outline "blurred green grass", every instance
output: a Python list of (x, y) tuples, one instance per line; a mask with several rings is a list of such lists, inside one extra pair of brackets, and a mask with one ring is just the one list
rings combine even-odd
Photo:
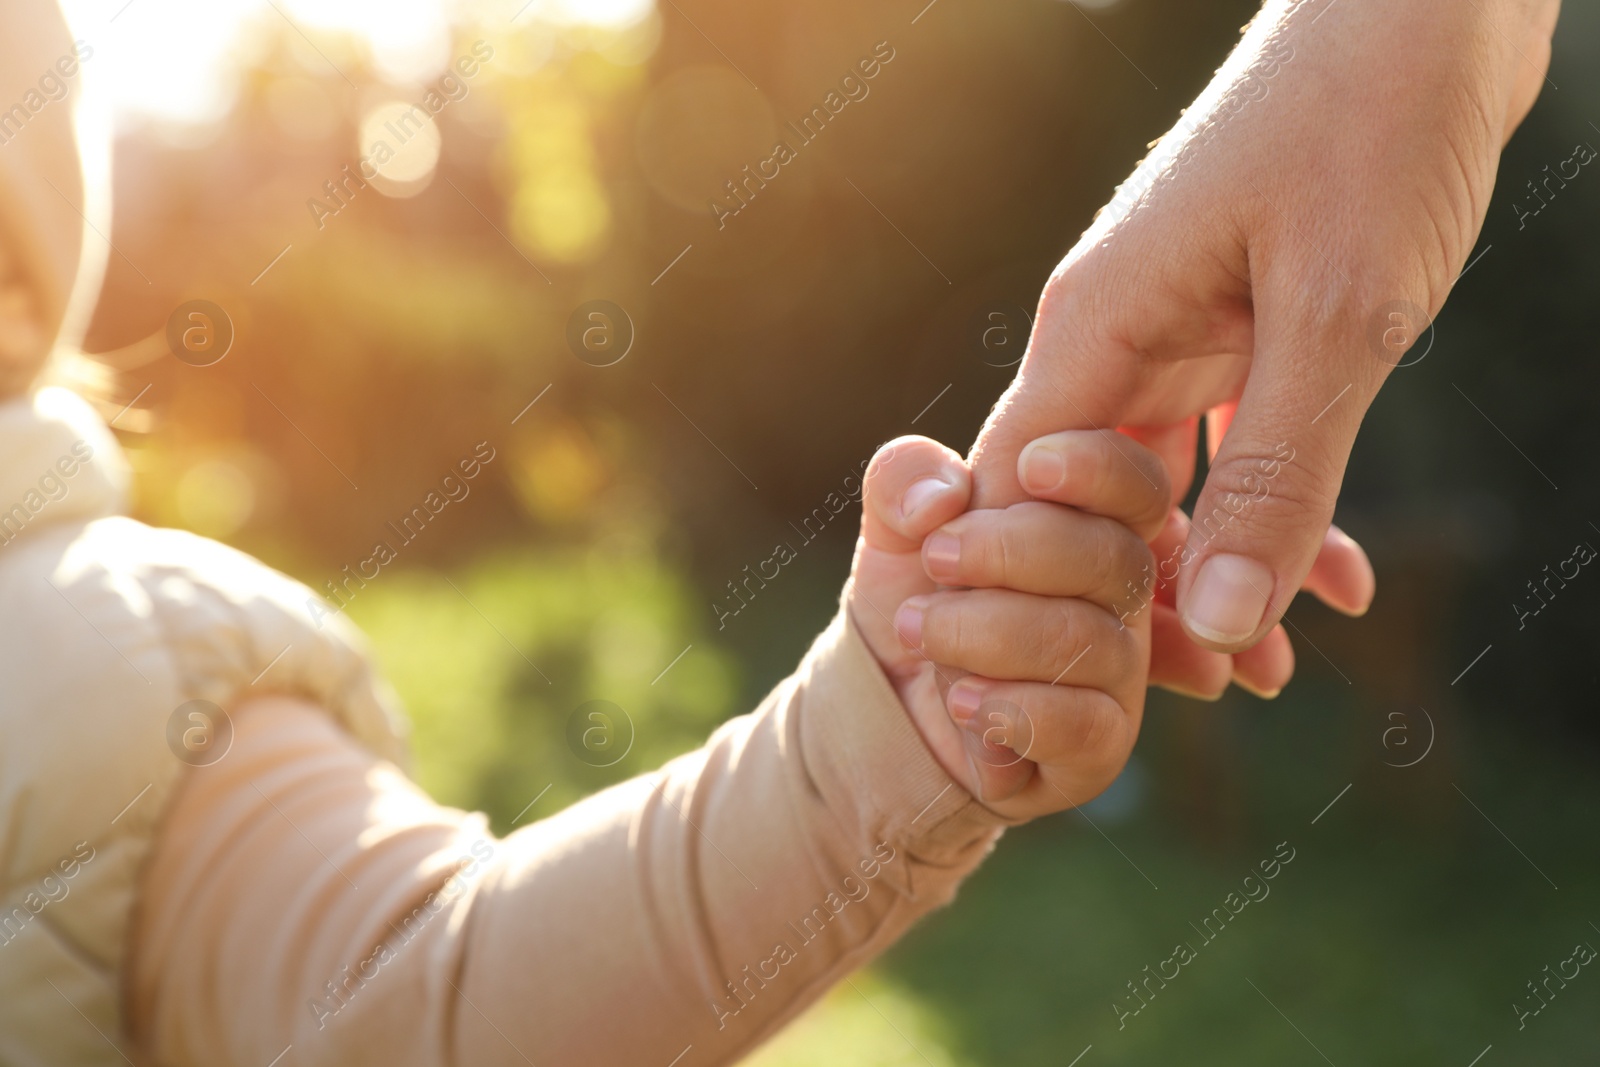
[[(455, 574), (419, 569), (382, 576), (351, 603), (351, 615), (370, 637), (382, 672), (400, 693), (412, 725), (411, 743), (418, 780), (435, 798), (449, 805), (487, 812), (496, 831), (504, 834), (531, 800), (545, 793), (528, 819), (540, 818), (608, 785), (634, 776), (700, 744), (715, 725), (731, 715), (738, 675), (728, 658), (699, 631), (703, 612), (691, 603), (686, 582), (648, 555), (599, 541), (596, 547), (492, 556)], [(592, 699), (615, 704), (606, 749), (584, 757), (568, 743), (569, 716)]]

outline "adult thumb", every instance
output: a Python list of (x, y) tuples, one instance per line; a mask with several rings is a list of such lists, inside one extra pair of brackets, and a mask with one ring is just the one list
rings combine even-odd
[(1361, 338), (1327, 337), (1328, 331), (1299, 328), (1274, 329), (1270, 315), (1258, 315), (1257, 351), (1238, 408), (1214, 458), (1194, 511), (1178, 583), (1177, 606), (1184, 629), (1202, 646), (1225, 652), (1246, 650), (1271, 631), (1306, 578), (1321, 549), (1335, 506), (1353, 442), (1368, 405), (1383, 380), (1386, 365), (1367, 353)]

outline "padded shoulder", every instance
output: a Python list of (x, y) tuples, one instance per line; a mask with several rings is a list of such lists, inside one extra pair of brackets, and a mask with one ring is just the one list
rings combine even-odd
[(226, 757), (227, 709), (255, 696), (278, 694), (301, 697), (323, 708), (374, 754), (401, 763), (404, 753), (392, 696), (375, 676), (359, 633), (299, 583), (226, 546), (185, 532), (151, 528), (128, 518), (110, 517), (40, 530), (0, 548), (0, 1033), (17, 1031), (23, 1020), (8, 1020), (8, 1008), (53, 977), (86, 989), (85, 970), (100, 971), (112, 1003), (73, 1005), (94, 1015), (111, 1010), (140, 869), (171, 793), (190, 764)]

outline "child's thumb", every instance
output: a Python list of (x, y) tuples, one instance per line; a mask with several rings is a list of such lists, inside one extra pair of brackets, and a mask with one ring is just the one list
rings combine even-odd
[(890, 442), (878, 450), (867, 470), (863, 492), (862, 538), (867, 548), (894, 554), (918, 552), (926, 535), (967, 510), (971, 492), (970, 472), (963, 458), (951, 449), (928, 438), (907, 435)]
[[(918, 672), (927, 662), (922, 653), (906, 647), (897, 633), (892, 619), (907, 597), (935, 592), (937, 585), (924, 571), (921, 549), (925, 536), (964, 512), (970, 500), (971, 480), (967, 464), (957, 453), (925, 437), (901, 437), (881, 447), (869, 465), (863, 485), (861, 535), (856, 548), (847, 601), (852, 616), (869, 648), (892, 678), (901, 679)], [(948, 718), (935, 694), (938, 713), (948, 727)], [(909, 709), (919, 702), (900, 692)]]

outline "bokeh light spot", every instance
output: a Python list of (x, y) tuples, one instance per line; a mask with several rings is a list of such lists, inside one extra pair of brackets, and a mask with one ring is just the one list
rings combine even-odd
[(364, 173), (378, 172), (374, 184), (386, 195), (394, 197), (414, 196), (430, 183), (440, 158), (441, 138), (437, 125), (421, 106), (403, 101), (393, 101), (381, 104), (369, 111), (360, 126), (359, 145)]

